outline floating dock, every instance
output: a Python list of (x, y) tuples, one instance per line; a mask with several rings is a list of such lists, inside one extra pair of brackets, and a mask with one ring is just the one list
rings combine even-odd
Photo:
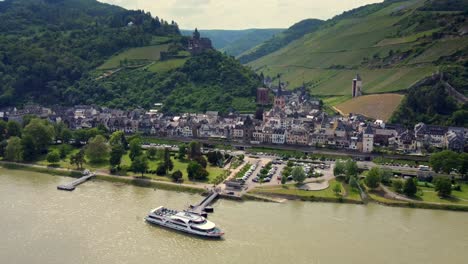
[[(197, 214), (202, 216), (206, 216), (207, 215), (207, 211), (205, 210), (219, 195), (220, 194), (216, 191), (211, 191), (208, 196), (203, 199), (199, 204), (194, 206), (192, 204), (188, 210), (189, 212)], [(208, 208), (208, 211), (213, 212), (213, 208)]]
[(94, 177), (96, 176), (94, 175), (96, 174), (92, 173), (81, 177), (81, 178), (74, 180), (74, 181), (67, 184), (57, 186), (57, 189), (60, 190), (68, 191), (72, 191), (79, 185), (85, 182)]

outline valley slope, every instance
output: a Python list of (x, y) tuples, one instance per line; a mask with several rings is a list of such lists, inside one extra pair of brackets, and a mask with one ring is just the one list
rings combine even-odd
[(364, 93), (366, 94), (402, 91), (423, 78), (429, 76), (440, 68), (442, 58), (467, 49), (468, 39), (466, 32), (466, 16), (463, 9), (446, 10), (448, 5), (429, 9), (431, 3), (425, 0), (391, 1), (387, 0), (383, 3), (365, 6), (345, 13), (326, 22), (317, 30), (300, 38), (281, 49), (247, 64), (258, 72), (273, 77), (279, 75), (293, 87), (299, 86), (304, 82), (313, 94), (325, 96), (339, 96), (351, 94), (351, 81), (358, 72), (363, 79)]

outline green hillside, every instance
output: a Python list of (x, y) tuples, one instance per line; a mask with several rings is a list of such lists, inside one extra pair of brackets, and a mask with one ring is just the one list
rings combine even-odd
[(312, 19), (306, 19), (295, 24), (289, 28), (267, 40), (265, 42), (258, 45), (254, 46), (250, 49), (246, 50), (238, 56), (240, 61), (243, 63), (247, 63), (254, 60), (267, 55), (280, 49), (284, 47), (293, 41), (298, 39), (309, 33), (314, 32), (323, 22), (322, 20)]
[[(191, 111), (197, 112), (210, 110), (224, 112), (233, 109), (240, 111), (255, 111), (255, 93), (261, 82), (259, 76), (233, 58), (214, 50), (210, 50), (194, 56), (155, 61), (146, 66), (140, 67), (124, 67), (119, 71), (104, 78), (96, 78), (95, 74), (91, 74), (88, 78), (84, 78), (66, 91), (65, 96), (74, 104), (86, 102), (114, 108), (124, 109), (138, 107), (150, 108), (156, 103), (163, 103), (165, 111), (176, 113)], [(170, 46), (169, 50), (174, 48)]]
[(219, 50), (233, 56), (237, 56), (269, 39), (277, 34), (281, 33), (284, 29), (253, 29), (251, 30), (247, 30), (245, 35), (234, 41), (221, 49)]
[(0, 75), (0, 105), (18, 105), (28, 102), (35, 102), (43, 104), (67, 104), (71, 102), (71, 98), (67, 97), (67, 90), (74, 86), (80, 79), (87, 78), (91, 71), (103, 63), (111, 56), (123, 50), (155, 44), (155, 38), (172, 38), (179, 35), (179, 29), (175, 23), (170, 23), (153, 17), (147, 12), (126, 10), (119, 7), (101, 3), (95, 0), (8, 0), (0, 2)]
[(273, 77), (280, 73), (283, 79), (290, 83), (290, 87), (299, 86), (304, 81), (312, 93), (318, 95), (349, 95), (352, 77), (358, 72), (363, 79), (364, 93), (380, 93), (405, 90), (421, 79), (432, 74), (443, 64), (450, 64), (454, 62), (440, 61), (444, 57), (468, 48), (468, 37), (462, 33), (467, 26), (465, 9), (466, 1), (462, 8), (454, 10), (452, 0), (447, 0), (444, 6), (438, 1), (414, 0), (388, 0), (383, 3), (370, 5), (347, 12), (326, 22), (317, 30), (300, 38), (281, 49), (249, 63), (253, 69), (266, 75)]

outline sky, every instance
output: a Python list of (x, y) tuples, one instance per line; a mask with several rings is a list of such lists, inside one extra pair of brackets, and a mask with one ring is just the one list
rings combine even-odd
[(151, 12), (153, 16), (157, 16), (169, 21), (173, 20), (178, 23), (180, 28), (185, 29), (192, 29), (196, 27), (200, 29), (236, 29), (259, 28), (287, 28), (296, 23), (304, 19), (309, 18), (328, 19), (345, 11), (364, 5), (383, 1), (381, 0), (98, 0), (102, 2), (118, 5), (128, 9), (141, 9)]

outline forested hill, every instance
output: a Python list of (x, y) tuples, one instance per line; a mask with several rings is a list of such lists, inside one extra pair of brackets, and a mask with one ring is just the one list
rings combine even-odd
[(30, 101), (46, 104), (66, 103), (64, 93), (67, 89), (110, 56), (124, 48), (149, 45), (155, 36), (163, 36), (180, 35), (178, 27), (174, 22), (169, 23), (142, 11), (130, 11), (119, 7), (101, 3), (94, 0), (4, 0), (0, 4), (0, 106), (15, 105)]
[[(260, 78), (250, 69), (241, 65), (238, 61), (231, 57), (214, 50), (209, 50), (200, 54), (183, 59), (171, 59), (157, 62), (149, 66), (136, 69), (124, 69), (109, 77), (98, 80), (92, 76), (83, 79), (67, 91), (67, 99), (71, 104), (86, 103), (95, 103), (99, 105), (124, 109), (139, 107), (150, 108), (156, 103), (163, 103), (165, 112), (179, 113), (184, 112), (203, 112), (208, 110), (224, 112), (225, 113), (231, 110), (244, 111), (255, 111), (255, 93), (261, 82)], [(176, 65), (182, 60), (182, 64)]]

